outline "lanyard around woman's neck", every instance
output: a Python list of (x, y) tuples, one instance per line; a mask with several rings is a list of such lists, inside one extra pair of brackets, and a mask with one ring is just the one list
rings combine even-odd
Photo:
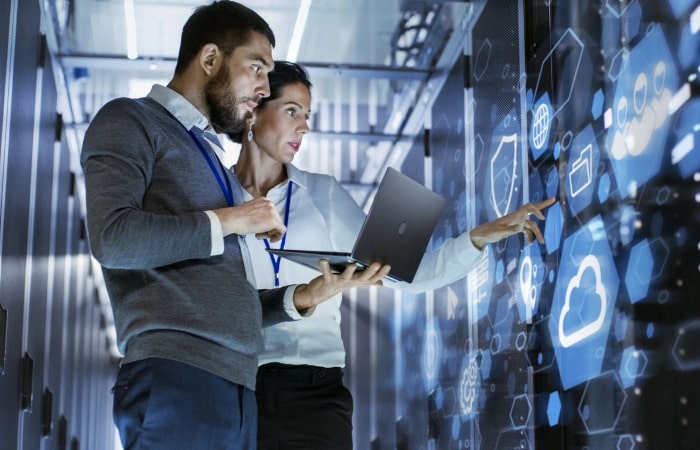
[[(228, 206), (234, 206), (233, 191), (229, 178), (225, 174), (226, 170), (220, 160), (216, 158), (220, 168), (222, 169), (220, 173), (209, 154), (206, 150), (203, 145), (194, 132), (190, 129), (188, 132), (195, 143), (206, 160), (219, 185), (226, 200)], [(198, 131), (203, 134), (203, 132), (197, 128), (192, 128)]]
[[(281, 262), (281, 256), (268, 253), (272, 264), (275, 277), (274, 282), (276, 287), (280, 286), (279, 277), (279, 273)], [(289, 179), (285, 207), (285, 211), (284, 224), (286, 228), (288, 225), (290, 210), (290, 204), (291, 200), (293, 183)], [(282, 238), (280, 245), (280, 249), (284, 249), (286, 240), (287, 233), (286, 231)], [(264, 243), (267, 249), (270, 249), (270, 244), (269, 240), (265, 238)]]

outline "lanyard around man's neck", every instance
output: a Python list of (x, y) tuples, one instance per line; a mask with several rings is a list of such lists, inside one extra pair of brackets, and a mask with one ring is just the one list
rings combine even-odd
[(228, 206), (234, 206), (233, 194), (233, 190), (229, 179), (226, 175), (226, 169), (218, 158), (218, 156), (216, 159), (221, 172), (218, 170), (211, 157), (204, 147), (197, 135), (198, 134), (208, 140), (213, 141), (215, 145), (221, 146), (220, 142), (216, 136), (209, 138), (205, 137), (205, 132), (196, 127), (194, 127), (188, 131), (189, 134), (206, 160), (219, 185), (226, 200)]

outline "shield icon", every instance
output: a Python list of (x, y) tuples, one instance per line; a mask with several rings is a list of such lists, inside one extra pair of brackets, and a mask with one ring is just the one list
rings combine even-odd
[(490, 165), (491, 201), (493, 208), (499, 218), (511, 212), (516, 178), (517, 160), (517, 133), (512, 135), (502, 136), (498, 147), (491, 158)]

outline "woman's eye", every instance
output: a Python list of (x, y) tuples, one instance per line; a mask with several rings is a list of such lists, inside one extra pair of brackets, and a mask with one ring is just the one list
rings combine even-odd
[(296, 115), (296, 111), (292, 109), (289, 109), (288, 108), (287, 113), (290, 117), (295, 117)]

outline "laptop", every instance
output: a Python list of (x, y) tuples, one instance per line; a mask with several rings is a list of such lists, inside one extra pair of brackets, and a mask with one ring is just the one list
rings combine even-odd
[(414, 277), (444, 207), (445, 199), (407, 176), (392, 168), (387, 169), (351, 253), (324, 251), (313, 251), (294, 249), (267, 249), (267, 251), (308, 267), (321, 271), (320, 260), (324, 259), (328, 261), (332, 270), (337, 273), (342, 272), (350, 264), (355, 264), (358, 270), (363, 270), (373, 262), (392, 265), (387, 278), (397, 281), (411, 282)]

